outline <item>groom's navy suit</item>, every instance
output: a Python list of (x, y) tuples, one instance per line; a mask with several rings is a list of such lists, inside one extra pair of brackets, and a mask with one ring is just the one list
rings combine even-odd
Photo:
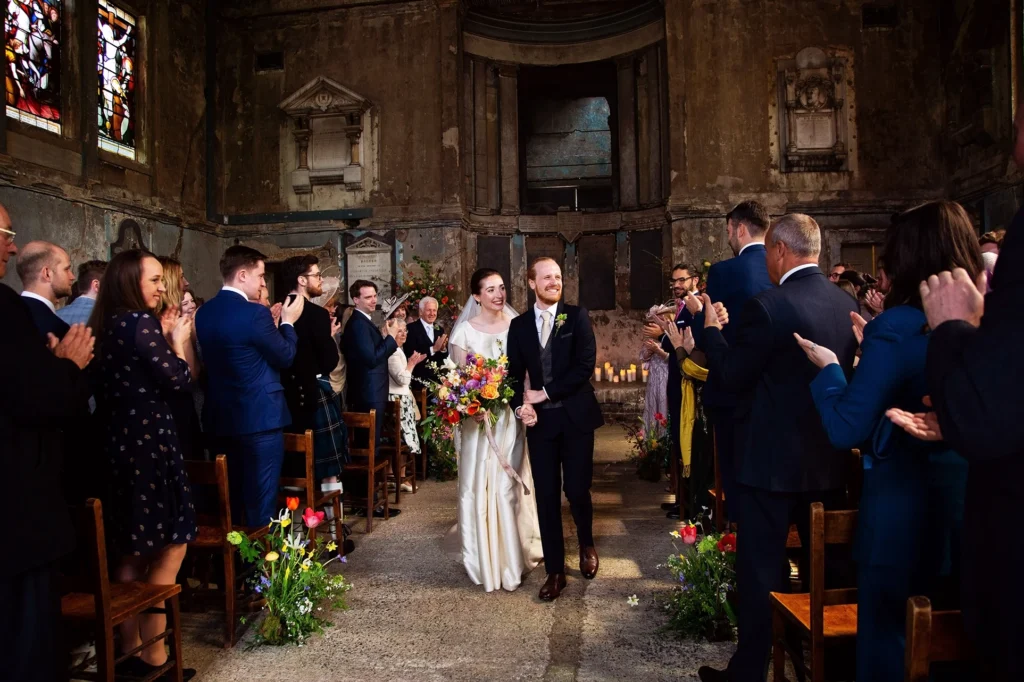
[(277, 516), (277, 492), (284, 452), (283, 427), (292, 423), (279, 373), (291, 366), (297, 350), (297, 335), (292, 325), (283, 323), (277, 328), (268, 309), (259, 304), (250, 302), (240, 293), (223, 289), (196, 312), (196, 331), (207, 375), (208, 385), (203, 411), (203, 424), (218, 451), (227, 454), (231, 481), (233, 513), (241, 515), (243, 509), (247, 525), (258, 526)]
[[(545, 389), (549, 400), (536, 406), (537, 424), (527, 430), (530, 460), (533, 472), (539, 523), (547, 573), (563, 573), (565, 564), (561, 511), (562, 478), (564, 473), (564, 490), (572, 511), (581, 548), (594, 545), (592, 529), (593, 509), (590, 494), (593, 465), (594, 431), (604, 423), (590, 380), (596, 360), (596, 342), (587, 311), (583, 308), (559, 302), (552, 312), (551, 329), (547, 345), (541, 348), (536, 307), (511, 320), (508, 337), (509, 372), (516, 389), (510, 406), (515, 410), (523, 405), (523, 384), (528, 373), (532, 390)], [(560, 326), (556, 320), (562, 313), (566, 316)]]

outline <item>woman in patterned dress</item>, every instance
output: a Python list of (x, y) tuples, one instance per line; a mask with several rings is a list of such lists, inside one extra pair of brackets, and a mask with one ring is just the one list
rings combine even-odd
[[(420, 444), (417, 428), (420, 417), (417, 405), (410, 389), (413, 368), (427, 357), (423, 353), (414, 352), (412, 357), (407, 358), (402, 348), (408, 335), (405, 319), (400, 319), (395, 333), (398, 349), (388, 358), (389, 382), (389, 397), (399, 396), (401, 407), (401, 428), (403, 439), (412, 454), (417, 456), (420, 452)], [(412, 485), (403, 483), (400, 488), (404, 492), (412, 492)], [(405, 474), (404, 467), (400, 474), (403, 478)]]
[[(173, 306), (158, 319), (155, 314), (165, 290), (161, 265), (154, 256), (139, 250), (129, 250), (114, 256), (107, 269), (90, 323), (98, 340), (96, 356), (98, 411), (106, 427), (106, 461), (111, 489), (103, 501), (108, 536), (120, 557), (116, 570), (116, 580), (123, 582), (141, 581), (159, 585), (173, 585), (186, 551), (186, 544), (197, 536), (197, 526), (183, 455), (167, 396), (186, 391), (191, 378), (185, 354), (192, 330), (192, 318), (182, 315)], [(123, 651), (131, 650), (165, 629), (166, 615), (148, 613), (121, 625)], [(165, 664), (167, 656), (162, 640), (143, 649), (139, 658), (128, 663), (143, 672)]]

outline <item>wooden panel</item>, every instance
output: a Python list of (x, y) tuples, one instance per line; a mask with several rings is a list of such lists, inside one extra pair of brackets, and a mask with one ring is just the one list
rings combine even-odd
[[(560, 236), (534, 236), (526, 236), (527, 269), (538, 257), (551, 257), (558, 263), (564, 274), (565, 268), (565, 244)], [(533, 307), (535, 300), (532, 291), (528, 289), (528, 307)]]
[(500, 163), (501, 181), (501, 214), (509, 215), (518, 213), (520, 207), (519, 178), (519, 148), (518, 133), (519, 129), (518, 104), (518, 83), (516, 67), (510, 66), (499, 69), (499, 103), (501, 155)]
[(585, 236), (579, 239), (578, 246), (579, 278), (581, 285), (579, 289), (579, 304), (589, 310), (615, 310), (615, 260), (616, 246), (614, 234)]
[(630, 264), (629, 283), (631, 308), (635, 310), (644, 310), (667, 299), (662, 268), (662, 245), (663, 235), (661, 230), (630, 232)]
[(477, 239), (477, 268), (489, 268), (499, 271), (505, 283), (507, 302), (514, 307), (513, 292), (511, 273), (511, 236), (491, 236), (479, 235)]

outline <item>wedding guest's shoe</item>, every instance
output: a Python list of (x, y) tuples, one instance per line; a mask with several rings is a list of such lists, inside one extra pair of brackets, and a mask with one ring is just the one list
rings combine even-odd
[(595, 547), (591, 546), (580, 549), (580, 570), (584, 578), (588, 579), (593, 579), (597, 574), (599, 566), (599, 560)]
[(664, 511), (670, 511), (674, 508), (678, 508), (680, 504), (672, 502), (665, 502), (661, 504), (661, 509)]
[(681, 511), (679, 506), (675, 506), (666, 513), (666, 518), (676, 520), (680, 519)]
[(729, 679), (727, 670), (721, 670), (715, 669), (709, 666), (701, 666), (698, 670), (698, 676), (701, 682), (728, 682)]
[(553, 573), (548, 575), (547, 580), (539, 592), (539, 598), (544, 601), (553, 601), (559, 597), (562, 591), (566, 586), (566, 578), (564, 573)]

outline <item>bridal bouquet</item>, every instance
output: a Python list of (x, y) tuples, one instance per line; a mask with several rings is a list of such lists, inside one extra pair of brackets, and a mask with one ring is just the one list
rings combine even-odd
[[(293, 524), (292, 516), (299, 504), (298, 497), (288, 497), (287, 507), (276, 520), (272, 518), (267, 535), (252, 541), (243, 533), (232, 531), (227, 534), (228, 542), (237, 546), (244, 561), (255, 564), (256, 572), (251, 581), (254, 591), (266, 601), (266, 614), (255, 636), (255, 644), (276, 644), (293, 643), (301, 645), (312, 634), (321, 632), (327, 621), (321, 617), (324, 602), (334, 608), (346, 609), (345, 595), (352, 587), (342, 575), (329, 573), (326, 567), (335, 560), (345, 561), (335, 542), (322, 539), (310, 540), (309, 530), (324, 522), (324, 512), (307, 508), (301, 516), (301, 521)], [(301, 524), (305, 529), (296, 528)]]

